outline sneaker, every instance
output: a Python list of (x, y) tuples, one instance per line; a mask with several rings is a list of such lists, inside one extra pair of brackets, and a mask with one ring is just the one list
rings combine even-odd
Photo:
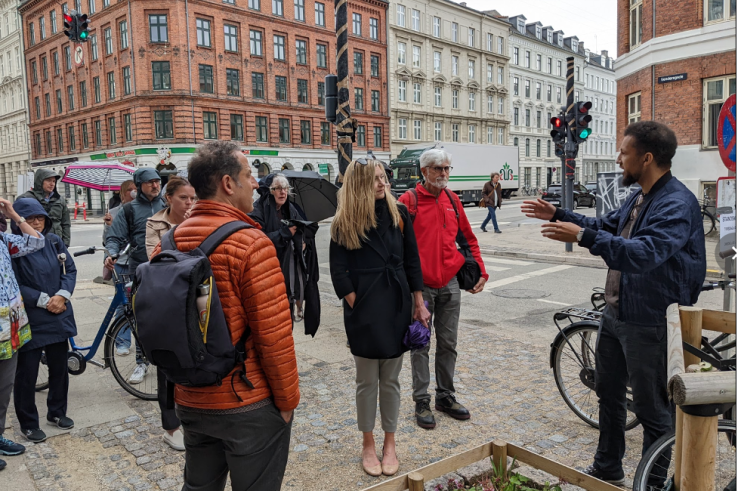
[(14, 442), (0, 435), (0, 455), (5, 455), (12, 456), (19, 455), (25, 452), (25, 446)]
[(47, 424), (51, 426), (55, 426), (61, 429), (66, 430), (72, 429), (74, 426), (73, 420), (65, 416), (61, 417), (47, 418)]
[(435, 405), (435, 409), (445, 413), (458, 420), (466, 420), (470, 418), (470, 413), (465, 407), (456, 401), (453, 395), (448, 396), (440, 399), (436, 399)]
[(41, 429), (37, 428), (35, 429), (22, 430), (24, 437), (28, 440), (34, 443), (40, 443), (46, 440), (47, 436)]
[(163, 436), (163, 440), (173, 449), (179, 451), (185, 451), (184, 436), (181, 428), (178, 428), (171, 436), (166, 430)]
[(482, 233), (483, 232), (487, 232), (486, 228), (481, 228)]
[(132, 384), (138, 384), (142, 382), (149, 368), (144, 364), (138, 364), (134, 370), (128, 381)]
[(501, 230), (498, 229), (493, 232), (495, 233), (499, 233), (497, 234), (502, 233)]
[(126, 356), (130, 354), (130, 351), (128, 347), (123, 346), (119, 346), (117, 347), (116, 348), (116, 354), (119, 356)]
[(417, 425), (422, 428), (427, 429), (434, 429), (436, 425), (435, 419), (430, 407), (429, 401), (421, 401), (416, 403), (416, 408), (415, 412)]
[(593, 463), (584, 469), (582, 472), (595, 478), (608, 483), (618, 486), (622, 486), (625, 482), (623, 469), (616, 473), (606, 473), (599, 469), (596, 464)]

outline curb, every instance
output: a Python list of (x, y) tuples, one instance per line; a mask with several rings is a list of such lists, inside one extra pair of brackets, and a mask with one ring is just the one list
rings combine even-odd
[(595, 258), (572, 257), (553, 254), (549, 254), (526, 252), (517, 252), (496, 250), (480, 247), (480, 251), (482, 255), (522, 259), (526, 259), (543, 262), (558, 264), (569, 264), (579, 266), (596, 268), (601, 269), (608, 269), (603, 259)]

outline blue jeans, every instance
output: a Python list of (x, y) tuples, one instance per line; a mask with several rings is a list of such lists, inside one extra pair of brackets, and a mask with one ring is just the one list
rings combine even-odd
[(493, 224), (494, 228), (494, 230), (499, 230), (499, 229), (496, 218), (496, 208), (493, 206), (487, 206), (488, 212), (488, 214), (481, 226), (482, 229), (485, 229), (487, 224), (491, 220)]
[[(130, 348), (131, 344), (131, 336), (130, 329), (126, 328), (118, 333), (118, 335), (116, 338), (116, 347)], [(121, 265), (115, 264), (114, 267), (116, 274), (128, 274), (128, 266)], [(114, 316), (115, 319), (123, 315), (124, 309), (123, 304), (120, 304), (116, 309)]]

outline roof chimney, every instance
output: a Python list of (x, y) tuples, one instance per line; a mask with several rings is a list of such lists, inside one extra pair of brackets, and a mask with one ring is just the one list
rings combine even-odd
[(465, 2), (460, 2), (460, 5), (466, 7), (467, 5), (467, 3)]
[(601, 52), (601, 56), (604, 58), (608, 58), (608, 51), (606, 50), (602, 50)]

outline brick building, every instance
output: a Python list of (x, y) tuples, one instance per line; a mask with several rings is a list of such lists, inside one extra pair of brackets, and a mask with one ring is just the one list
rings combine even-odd
[(618, 57), (615, 73), (617, 81), (617, 135), (620, 142), (625, 127), (631, 122), (643, 119), (653, 119), (667, 124), (676, 131), (680, 147), (673, 161), (673, 173), (701, 199), (705, 191), (713, 197), (717, 178), (728, 174), (717, 151), (717, 116), (724, 101), (735, 92), (736, 68), (736, 47), (735, 0), (618, 0)]
[[(128, 160), (137, 165), (156, 165), (163, 159), (184, 168), (198, 145), (212, 138), (240, 141), (245, 152), (260, 162), (259, 175), (282, 168), (315, 170), (332, 180), (337, 170), (335, 129), (324, 120), (323, 96), (325, 75), (335, 71), (335, 45), (334, 2), (309, 0), (202, 0), (155, 2), (140, 0), (79, 0), (62, 3), (55, 0), (26, 0), (19, 8), (23, 21), (33, 164), (60, 169), (71, 160), (87, 161)], [(360, 0), (349, 5), (350, 40), (349, 44), (353, 73), (351, 84), (356, 98), (353, 112), (360, 121), (355, 154), (372, 149), (378, 157), (389, 157), (389, 115), (387, 97), (385, 1), (381, 0)], [(62, 10), (79, 9), (90, 16), (90, 38), (78, 47), (72, 45), (62, 31)], [(84, 60), (78, 67), (76, 53), (81, 49)]]

